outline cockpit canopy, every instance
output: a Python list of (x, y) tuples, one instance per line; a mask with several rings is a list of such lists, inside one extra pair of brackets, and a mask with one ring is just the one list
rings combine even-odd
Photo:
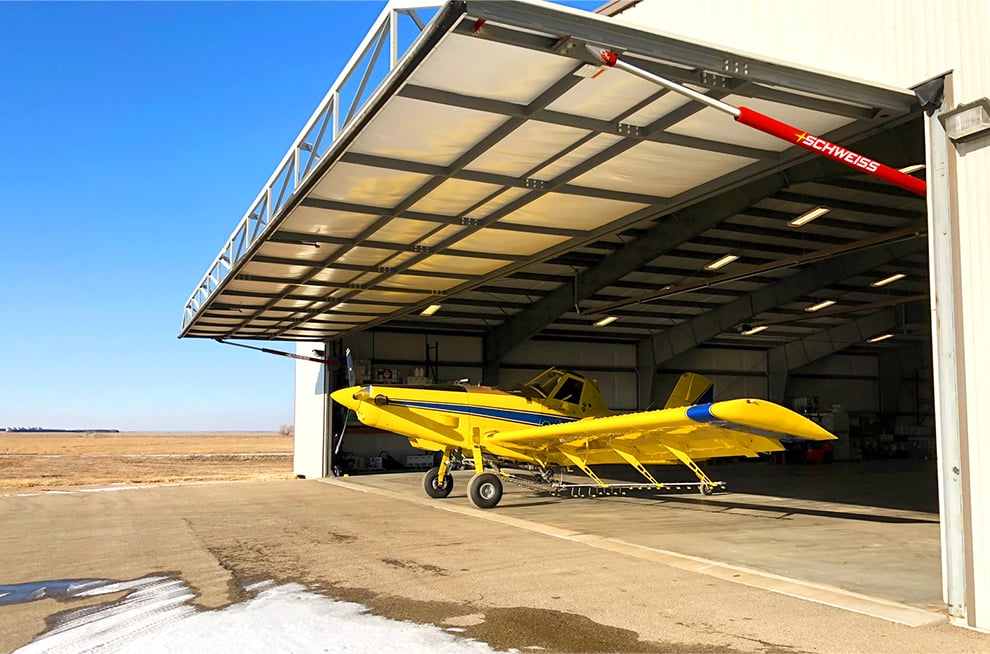
[(585, 379), (579, 375), (552, 368), (545, 371), (523, 385), (536, 391), (540, 397), (550, 399), (557, 399), (562, 401), (579, 402), (584, 388)]
[(578, 374), (554, 368), (550, 368), (522, 385), (507, 390), (535, 400), (554, 400), (579, 406), (584, 413), (591, 411), (598, 415), (605, 413), (610, 413), (605, 405), (595, 382)]

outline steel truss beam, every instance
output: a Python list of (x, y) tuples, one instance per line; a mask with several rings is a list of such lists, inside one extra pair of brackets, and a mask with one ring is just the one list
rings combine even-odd
[[(574, 239), (547, 250), (538, 257), (502, 268), (482, 278), (482, 282), (511, 274), (526, 265), (548, 259), (586, 244), (611, 233), (690, 205), (693, 199), (753, 180), (768, 172), (768, 163), (757, 162), (670, 199), (669, 206), (654, 206), (636, 211), (610, 224), (586, 233), (583, 239)], [(498, 224), (498, 220), (573, 179), (634, 146), (637, 142), (627, 138), (602, 151), (565, 173), (498, 210), (448, 241), (452, 244), (476, 230)], [(842, 166), (800, 151), (786, 153), (783, 158), (788, 166), (803, 161), (810, 167), (818, 167), (822, 178), (844, 173)], [(661, 131), (697, 112), (700, 108), (689, 105), (685, 105), (662, 117), (642, 130), (647, 134)], [(279, 338), (281, 333), (323, 311), (325, 307), (316, 307), (305, 311), (287, 325), (268, 334), (269, 338)], [(863, 147), (884, 147), (897, 131), (893, 126), (864, 141)], [(848, 133), (862, 130), (862, 126), (851, 126), (829, 133), (828, 138), (838, 141), (848, 139)], [(476, 287), (477, 282), (470, 282), (446, 291), (449, 296)], [(382, 324), (397, 316), (392, 314), (363, 325), (365, 329)], [(432, 302), (428, 300), (411, 306), (403, 314), (417, 312)], [(415, 258), (389, 273), (396, 274), (419, 260)], [(784, 166), (779, 164), (770, 170), (779, 170)], [(438, 251), (449, 242), (436, 245)], [(578, 147), (583, 140), (570, 147)], [(716, 92), (711, 97), (721, 97)]]
[[(886, 352), (878, 356), (878, 372), (880, 391), (880, 415), (892, 421), (899, 412), (899, 400), (903, 383), (920, 373), (932, 380), (932, 341), (924, 341)], [(931, 405), (931, 417), (934, 422), (934, 396)], [(916, 410), (922, 407), (916, 406)]]
[[(524, 123), (525, 119), (508, 119), (479, 142), (470, 148), (446, 169), (449, 175), (460, 171)], [(495, 222), (505, 214), (498, 211), (482, 220), (468, 220), (467, 215), (507, 190), (503, 188), (464, 210), (457, 218), (468, 221), (466, 229), (434, 246), (434, 251), (442, 251), (472, 233)], [(539, 96), (531, 105), (534, 110), (549, 105), (582, 80), (578, 76), (566, 75)], [(402, 215), (446, 180), (446, 175), (433, 178), (421, 186), (395, 208), (394, 216)], [(433, 253), (429, 252), (419, 254), (367, 282), (368, 287), (378, 283), (388, 276), (403, 273)], [(354, 239), (353, 245), (360, 245), (378, 231), (393, 218), (390, 214), (381, 217)], [(302, 316), (294, 319), (287, 325), (273, 332), (271, 336), (276, 337), (325, 309), (325, 305), (304, 311)], [(331, 267), (345, 252), (341, 251), (323, 262), (323, 267)], [(338, 299), (334, 298), (332, 302), (345, 301), (352, 292)], [(427, 238), (436, 232), (432, 232), (421, 238)], [(532, 192), (523, 198), (532, 196)], [(577, 148), (576, 144), (569, 149)], [(386, 266), (387, 262), (380, 264)]]
[[(344, 148), (360, 126), (374, 112), (361, 110), (384, 99), (386, 89), (381, 88), (366, 96), (365, 91), (372, 72), (376, 67), (384, 45), (388, 42), (390, 83), (398, 87), (418, 63), (417, 58), (425, 55), (462, 16), (465, 6), (460, 2), (450, 2), (439, 10), (429, 25), (424, 27), (413, 7), (405, 7), (398, 3), (387, 5), (377, 19), (271, 176), (250, 206), (186, 303), (184, 310), (182, 336), (188, 331), (197, 315), (225, 285), (237, 268), (244, 263), (301, 197), (315, 182), (330, 161), (330, 152)], [(417, 48), (414, 56), (406, 57), (400, 66), (398, 55), (403, 17), (410, 19), (421, 34), (415, 41)], [(363, 65), (365, 71), (355, 90), (350, 84)]]
[[(484, 378), (486, 383), (497, 383), (498, 362), (513, 348), (549, 325), (566, 312), (578, 308), (579, 303), (649, 262), (673, 250), (726, 220), (768, 197), (779, 196), (783, 189), (795, 184), (820, 180), (836, 169), (831, 162), (823, 169), (821, 160), (811, 160), (780, 173), (755, 181), (702, 202), (678, 214), (672, 214), (676, 222), (666, 219), (648, 231), (640, 233), (632, 244), (607, 256), (581, 275), (576, 275), (571, 284), (566, 283), (487, 335), (484, 350)], [(891, 150), (892, 135), (878, 135), (866, 141), (870, 146)], [(626, 306), (626, 299), (613, 302), (615, 307)], [(594, 313), (601, 314), (602, 308), (597, 308)]]
[[(372, 215), (378, 217), (401, 218), (445, 225), (467, 226), (477, 223), (476, 219), (459, 216), (446, 216), (406, 210), (400, 213), (395, 210), (388, 210), (380, 208), (338, 201), (315, 198), (306, 198), (299, 204), (304, 207)], [(556, 236), (575, 237), (582, 236), (586, 232), (560, 227), (497, 222), (487, 227), (491, 229)]]
[[(831, 98), (836, 107), (828, 109), (833, 112), (878, 109), (886, 111), (886, 116), (870, 115), (866, 117), (885, 117), (910, 111), (916, 100), (907, 92), (881, 89), (871, 85), (801, 69), (787, 68), (774, 63), (745, 58), (734, 53), (613, 22), (609, 23), (597, 17), (551, 14), (532, 5), (502, 0), (472, 0), (467, 8), (471, 16), (496, 21), (499, 25), (488, 23), (479, 28), (463, 22), (455, 31), (545, 52), (552, 49), (561, 54), (575, 57), (596, 66), (601, 63), (586, 53), (584, 46), (589, 43), (609, 47), (637, 66), (682, 82), (723, 87), (739, 84), (740, 79), (725, 71), (739, 70), (742, 80), (754, 84), (793, 89), (799, 106), (809, 107), (808, 100)], [(554, 41), (540, 35), (511, 28), (506, 24), (522, 26), (555, 35), (569, 35), (566, 39)], [(731, 88), (731, 93), (746, 94), (744, 88)], [(698, 73), (685, 78), (685, 67)], [(815, 98), (805, 98), (804, 93), (812, 94)], [(772, 100), (783, 101), (779, 95)]]
[(895, 329), (907, 323), (925, 322), (929, 319), (927, 299), (906, 305), (902, 309), (891, 308), (859, 318), (773, 348), (766, 352), (766, 365), (769, 382), (769, 400), (782, 405), (786, 397), (786, 388), (790, 372), (841, 351), (851, 346), (864, 343), (867, 339)]
[[(480, 229), (497, 224), (500, 219), (567, 184), (571, 180), (635, 146), (636, 141), (624, 139), (600, 152), (502, 207), (481, 220), (471, 221), (465, 229), (435, 246), (435, 251), (441, 251)], [(525, 117), (509, 118), (494, 132), (472, 148), (446, 170), (459, 171), (527, 121)], [(583, 79), (573, 75), (566, 75), (528, 106), (533, 111), (546, 107)], [(661, 131), (700, 110), (699, 107), (685, 106), (677, 109), (656, 121), (645, 129), (649, 133)], [(433, 179), (396, 208), (395, 215), (400, 215), (443, 181), (445, 176)], [(528, 178), (548, 164), (594, 138), (596, 134), (588, 134), (522, 176)], [(276, 331), (271, 335), (276, 338), (283, 332), (304, 321), (322, 309), (318, 307), (305, 312), (280, 331)], [(622, 220), (638, 222), (657, 212), (655, 206), (634, 212)], [(389, 272), (398, 275), (430, 255), (424, 254), (413, 257)], [(507, 189), (503, 188), (462, 212), (462, 218)], [(386, 218), (382, 218), (360, 235), (359, 239), (372, 235)], [(555, 248), (553, 253), (576, 247), (576, 243), (571, 242)], [(635, 107), (626, 112), (631, 114), (639, 109)], [(611, 225), (599, 230), (605, 234)], [(534, 256), (523, 263), (537, 261)], [(422, 307), (412, 306), (409, 313)], [(504, 268), (491, 277), (504, 273)], [(368, 285), (376, 283), (378, 279), (369, 281)], [(586, 233), (583, 240), (590, 240)], [(543, 257), (552, 256), (548, 251)], [(599, 232), (591, 232), (592, 237)]]
[(642, 234), (630, 245), (607, 256), (593, 267), (574, 278), (572, 285), (564, 284), (509, 321), (501, 325), (485, 337), (483, 383), (495, 384), (498, 380), (499, 361), (512, 349), (552, 323), (565, 312), (578, 308), (579, 303), (651, 261), (674, 249), (762, 199), (784, 188), (789, 180), (782, 174), (778, 174), (754, 181), (668, 216), (652, 229)]
[[(343, 162), (378, 168), (429, 175), (445, 179), (455, 179), (485, 183), (508, 188), (531, 189), (542, 181), (463, 169), (457, 172), (450, 172), (448, 167), (360, 153), (347, 153), (342, 158)], [(555, 192), (559, 193), (642, 204), (660, 204), (670, 200), (664, 197), (565, 184), (556, 187)]]
[(872, 269), (925, 249), (927, 242), (922, 233), (920, 237), (867, 251), (845, 254), (808, 267), (797, 273), (684, 322), (662, 333), (643, 340), (637, 348), (637, 359), (641, 372), (641, 379), (652, 380), (655, 370), (674, 357), (699, 345), (723, 332), (730, 331), (759, 314), (800, 298), (830, 284), (854, 277)]
[[(621, 119), (609, 121), (574, 115), (545, 109), (528, 114), (526, 106), (411, 85), (407, 85), (398, 95), (403, 97), (461, 108), (471, 109), (513, 117), (527, 117), (531, 120), (559, 126), (571, 127), (597, 133), (626, 137), (639, 141), (671, 144), (689, 148), (738, 156), (759, 160), (780, 161), (781, 153), (774, 150), (766, 150), (666, 132), (646, 134), (636, 125), (622, 123)], [(657, 99), (652, 95), (647, 103), (641, 102), (636, 109)]]

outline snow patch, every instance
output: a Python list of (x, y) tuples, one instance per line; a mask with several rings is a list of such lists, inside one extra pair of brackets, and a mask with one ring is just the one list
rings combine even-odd
[(247, 590), (261, 590), (254, 598), (219, 610), (198, 611), (189, 604), (195, 595), (184, 581), (165, 577), (148, 577), (136, 580), (120, 582), (96, 581), (92, 586), (74, 589), (74, 596), (93, 596), (131, 590), (128, 596), (119, 601), (69, 612), (61, 616), (54, 628), (13, 654), (88, 652), (135, 654), (149, 654), (203, 651), (219, 653), (320, 652), (332, 651), (375, 654), (482, 654), (496, 652), (488, 644), (452, 634), (447, 631), (464, 632), (463, 628), (452, 627), (447, 630), (432, 626), (392, 620), (370, 614), (367, 608), (359, 604), (334, 600), (308, 591), (304, 586), (293, 583), (277, 585), (270, 581), (251, 584)]

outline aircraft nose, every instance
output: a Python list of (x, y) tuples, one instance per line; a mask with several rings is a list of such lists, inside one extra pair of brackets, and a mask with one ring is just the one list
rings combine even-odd
[(355, 398), (355, 396), (361, 389), (361, 387), (356, 386), (352, 387), (340, 389), (332, 393), (331, 394), (332, 399), (338, 403), (352, 410), (357, 410), (360, 404), (360, 400)]

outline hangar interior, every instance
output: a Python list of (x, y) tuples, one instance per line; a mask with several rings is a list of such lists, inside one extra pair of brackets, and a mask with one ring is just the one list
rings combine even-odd
[[(616, 3), (596, 15), (540, 2), (472, 0), (428, 8), (426, 3), (393, 2), (385, 9), (205, 274), (184, 308), (182, 337), (295, 342), (298, 354), (341, 360), (345, 346), (355, 353), (360, 381), (513, 384), (551, 365), (596, 378), (612, 410), (656, 407), (681, 371), (699, 372), (714, 380), (716, 399), (749, 396), (769, 399), (813, 416), (840, 436), (835, 460), (932, 459), (936, 449), (927, 199), (741, 125), (682, 95), (599, 63), (586, 46), (612, 47), (623, 60), (731, 105), (750, 107), (923, 179), (926, 174), (926, 93), (814, 71), (608, 19)], [(344, 384), (340, 369), (299, 362), (296, 372), (296, 470), (308, 478), (330, 475), (338, 447), (328, 392)], [(367, 468), (380, 450), (412, 455), (386, 436), (353, 446)], [(932, 507), (936, 472), (934, 464), (917, 468)]]

